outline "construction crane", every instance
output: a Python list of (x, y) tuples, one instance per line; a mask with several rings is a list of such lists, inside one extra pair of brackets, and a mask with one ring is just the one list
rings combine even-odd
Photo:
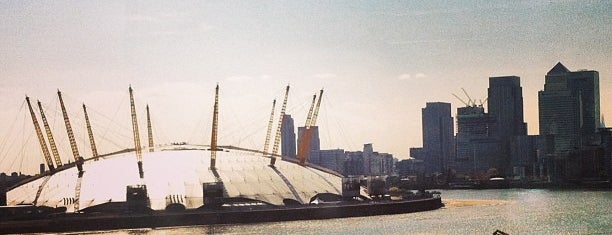
[(468, 107), (471, 105), (467, 102), (466, 102), (458, 96), (455, 94), (451, 94), (460, 101), (467, 107)]
[(287, 104), (290, 87), (291, 86), (287, 85), (284, 98), (279, 117), (279, 120), (277, 124), (277, 128), (273, 147), (273, 150), (270, 161), (270, 166), (274, 167), (276, 160), (276, 156), (278, 153), (280, 141), (284, 115), (285, 115), (286, 107)]
[(143, 165), (142, 160), (142, 153), (138, 128), (137, 118), (134, 101), (133, 94), (133, 90), (131, 86), (129, 86), (130, 105), (131, 109), (131, 113), (133, 132), (134, 142), (137, 161), (139, 173), (140, 178), (143, 179), (144, 177)]
[(32, 107), (28, 96), (26, 96), (26, 100), (32, 119), (37, 135), (44, 158), (50, 171), (54, 171), (55, 169), (53, 162), (41, 130), (39, 124)]
[(88, 132), (88, 136), (90, 141), (91, 151), (92, 149), (92, 155), (95, 161), (97, 161), (99, 158), (99, 154), (98, 154), (96, 146), (94, 137), (91, 126), (87, 111), (85, 104), (82, 105), (83, 109), (86, 123), (86, 127)]
[(148, 104), (146, 105), (147, 119), (148, 137), (148, 142), (149, 152), (154, 152), (154, 149), (153, 134), (151, 122), (149, 108)]
[(263, 153), (266, 154), (268, 153), (268, 148), (270, 140), (271, 133), (273, 124), (274, 113), (275, 109), (276, 99), (274, 99), (273, 102), (272, 109), (270, 115), (268, 126), (266, 134), (265, 145), (264, 143)]
[(311, 108), (312, 111), (314, 106), (314, 110), (312, 113), (309, 111), (305, 127), (302, 134), (301, 143), (299, 144), (298, 153), (297, 159), (300, 165), (305, 165), (309, 152), (312, 140), (312, 136), (314, 135), (314, 128), (311, 127), (316, 126), (316, 121), (322, 98), (323, 90), (321, 90), (320, 93), (319, 98), (315, 107), (314, 104), (314, 99)]
[(218, 117), (218, 110), (219, 90), (219, 86), (218, 83), (215, 89), (215, 100), (213, 114), (213, 120), (212, 127), (210, 151), (211, 151), (211, 158), (210, 169), (214, 170), (215, 168), (216, 170), (216, 153), (217, 149)]
[(475, 106), (475, 101), (471, 99), (471, 98), (464, 88), (461, 88), (461, 89), (468, 99), (468, 106)]
[(478, 102), (480, 104), (477, 104), (476, 99), (472, 99), (465, 89), (463, 88), (461, 88), (462, 92), (464, 93), (468, 100), (467, 102), (463, 99), (458, 96), (459, 95), (453, 94), (451, 94), (465, 105), (465, 107), (483, 107), (484, 105), (488, 100), (488, 98), (485, 98), (485, 100), (479, 99)]
[(63, 165), (56, 146), (51, 130), (43, 110), (42, 105), (40, 101), (37, 101), (38, 106), (41, 114), (41, 118), (45, 129), (53, 157), (55, 161), (56, 166), (59, 167)]

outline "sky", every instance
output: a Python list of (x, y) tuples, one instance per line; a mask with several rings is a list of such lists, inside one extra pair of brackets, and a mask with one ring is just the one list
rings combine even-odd
[(390, 153), (401, 159), (409, 158), (409, 148), (422, 146), (421, 111), (427, 102), (452, 102), (452, 116), (463, 105), (453, 94), (464, 98), (462, 87), (476, 100), (486, 100), (489, 77), (511, 75), (520, 76), (529, 135), (538, 133), (537, 92), (543, 89), (545, 73), (560, 61), (572, 71), (586, 69), (600, 71), (601, 114), (612, 120), (612, 103), (607, 100), (612, 92), (612, 2), (556, 0), (538, 1), (486, 1), (94, 1), (0, 1), (0, 157), (0, 172), (18, 171), (35, 173), (43, 159), (24, 99), (26, 95), (41, 101), (64, 162), (72, 158), (56, 92), (62, 90), (81, 155), (91, 156), (81, 105), (87, 105), (99, 151), (105, 153), (133, 147), (128, 90), (130, 84), (134, 89), (142, 144), (146, 142), (146, 104), (150, 106), (156, 144), (176, 142), (207, 144), (210, 140), (214, 87), (220, 85), (219, 144), (263, 149), (272, 100), (278, 98), (277, 117), (286, 84), (291, 86), (287, 109), (299, 126), (304, 124), (313, 93), (325, 90), (317, 124), (320, 128), (321, 148), (360, 151), (364, 143), (373, 143), (375, 151)]

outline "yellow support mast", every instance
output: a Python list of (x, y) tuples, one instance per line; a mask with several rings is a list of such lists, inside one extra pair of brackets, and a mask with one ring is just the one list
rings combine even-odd
[(316, 126), (316, 122), (318, 117), (318, 113), (321, 103), (323, 92), (324, 92), (322, 88), (320, 91), (319, 98), (317, 102), (316, 107), (313, 113), (312, 119), (310, 125), (311, 126)]
[(61, 93), (58, 89), (58, 95), (63, 116), (72, 151), (78, 171), (78, 175), (77, 182), (75, 187), (74, 210), (75, 212), (79, 211), (80, 205), (80, 198), (82, 178), (84, 173), (82, 164), (83, 166), (84, 159), (80, 156), (76, 142), (74, 136), (70, 123), (69, 119), (62, 97)]
[(216, 157), (217, 145), (218, 113), (218, 106), (219, 90), (219, 86), (218, 83), (215, 89), (215, 99), (213, 115), (212, 131), (211, 136), (211, 142), (210, 146), (211, 156), (210, 169), (214, 170), (216, 166)]
[(316, 99), (316, 94), (314, 94), (312, 100), (311, 105), (309, 111), (307, 115), (307, 118), (305, 123), (305, 127), (308, 128), (311, 126), (311, 122), (313, 111), (315, 105)]
[(88, 136), (90, 141), (91, 151), (92, 149), (92, 155), (95, 161), (97, 161), (99, 157), (96, 146), (94, 137), (91, 126), (87, 111), (85, 104), (83, 104), (83, 109), (86, 123), (86, 127), (88, 132)]
[(37, 119), (30, 102), (29, 97), (26, 96), (26, 100), (32, 119), (37, 135), (44, 158), (50, 171), (54, 171), (55, 169), (52, 159), (47, 146)]
[[(318, 112), (320, 107), (321, 102), (323, 93), (323, 89), (320, 92), (319, 98), (313, 112), (309, 112), (309, 116), (307, 118), (306, 125), (304, 129), (302, 134), (301, 143), (299, 144), (298, 153), (297, 159), (298, 159), (300, 165), (305, 165), (307, 158), (309, 154), (312, 138), (314, 131), (312, 127), (316, 125), (316, 121), (318, 116)], [(314, 105), (314, 99), (312, 104)], [(312, 110), (313, 105), (310, 109)]]
[(281, 135), (282, 126), (283, 122), (283, 116), (284, 118), (290, 87), (291, 86), (287, 85), (285, 94), (279, 117), (279, 121), (278, 121), (276, 133), (273, 147), (273, 151), (271, 157), (270, 166), (274, 166), (274, 165), (276, 161), (276, 156), (278, 153)]
[(276, 99), (274, 99), (268, 125), (265, 142), (263, 150), (263, 153), (267, 155), (268, 153), (268, 148), (270, 140), (271, 132), (272, 130), (274, 113), (275, 109)]
[(80, 155), (71, 126), (67, 112), (62, 98), (61, 92), (58, 90), (57, 94), (58, 94), (59, 99), (66, 128), (68, 137), (69, 139), (71, 148), (75, 162), (76, 165), (79, 173), (79, 176), (82, 176), (83, 172), (82, 163), (83, 163), (83, 159)]
[(149, 152), (154, 152), (154, 147), (153, 134), (151, 121), (149, 109), (149, 105), (147, 103), (146, 107), (147, 117), (148, 139), (148, 142)]
[(51, 130), (45, 115), (40, 101), (37, 101), (38, 106), (41, 114), (41, 117), (47, 136), (53, 157), (55, 161), (56, 166), (59, 167), (63, 165), (56, 146)]
[(130, 85), (129, 90), (130, 102), (131, 112), (133, 131), (135, 150), (136, 154), (139, 173), (140, 178), (142, 179), (144, 178), (144, 174), (142, 160), (142, 152), (140, 142), (137, 119), (134, 101), (132, 88)]

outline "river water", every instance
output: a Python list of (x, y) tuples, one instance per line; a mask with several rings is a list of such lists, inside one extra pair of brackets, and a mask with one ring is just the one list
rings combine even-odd
[(612, 191), (556, 190), (534, 189), (505, 189), (503, 190), (442, 190), (442, 195), (447, 207), (433, 211), (405, 214), (323, 220), (282, 222), (239, 225), (219, 225), (109, 231), (100, 231), (95, 234), (209, 234), (492, 234), (496, 229), (511, 234), (612, 234)]

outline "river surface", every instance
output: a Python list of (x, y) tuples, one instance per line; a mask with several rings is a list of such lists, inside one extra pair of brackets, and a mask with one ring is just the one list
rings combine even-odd
[(334, 219), (250, 224), (242, 225), (218, 225), (126, 230), (93, 232), (89, 234), (145, 234), (149, 235), (164, 234), (492, 234), (496, 229), (512, 234), (612, 234), (612, 191), (556, 190), (534, 189), (507, 189), (503, 190), (442, 190), (443, 201), (448, 205), (444, 208), (432, 211), (406, 214)]

